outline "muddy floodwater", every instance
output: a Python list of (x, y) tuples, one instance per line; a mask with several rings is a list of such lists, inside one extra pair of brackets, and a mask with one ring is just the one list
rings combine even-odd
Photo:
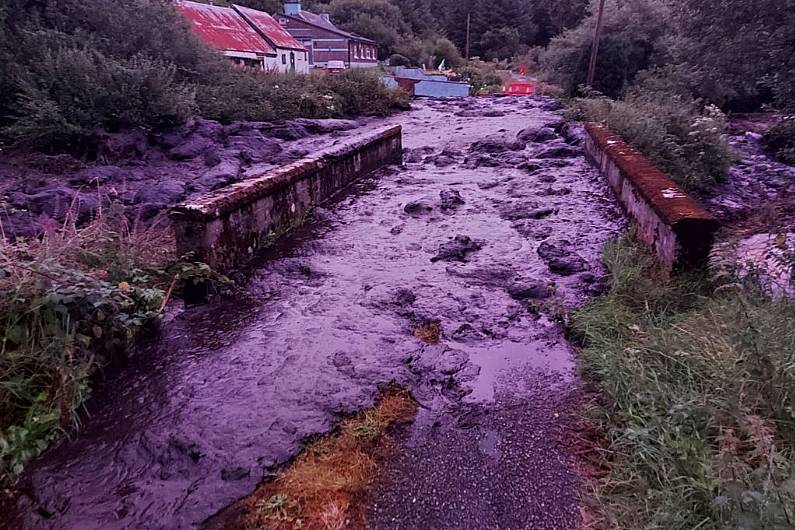
[[(121, 528), (170, 529), (193, 528), (246, 493), (299, 451), (306, 437), (331, 430), (341, 415), (371, 406), (380, 386), (394, 381), (410, 389), (423, 407), (415, 424), (400, 435), (397, 456), (384, 470), (367, 509), (371, 528), (576, 529), (579, 523), (578, 481), (571, 443), (578, 392), (572, 350), (556, 317), (604, 289), (605, 274), (600, 265), (600, 246), (623, 228), (623, 218), (599, 174), (585, 161), (576, 129), (558, 127), (562, 120), (553, 101), (542, 98), (477, 99), (417, 102), (414, 110), (381, 122), (404, 124), (405, 165), (382, 169), (315, 211), (312, 221), (274, 246), (255, 264), (238, 298), (188, 310), (171, 317), (128, 365), (109, 374), (93, 394), (79, 435), (54, 447), (31, 464), (21, 482), (22, 494), (14, 512), (0, 522), (4, 528), (111, 529)], [(413, 336), (416, 328), (440, 327), (439, 343), (429, 344)]]

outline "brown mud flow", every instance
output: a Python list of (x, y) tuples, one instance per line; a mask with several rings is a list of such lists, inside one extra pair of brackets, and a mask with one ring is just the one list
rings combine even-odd
[(574, 423), (571, 416), (579, 398), (571, 349), (555, 319), (562, 309), (577, 305), (604, 288), (600, 246), (619, 231), (624, 221), (604, 182), (585, 160), (576, 130), (559, 126), (561, 118), (553, 101), (542, 98), (479, 99), (419, 102), (413, 112), (372, 124), (401, 123), (404, 128), (405, 162), (357, 183), (334, 204), (315, 210), (313, 220), (274, 247), (255, 266), (240, 298), (186, 311), (173, 318), (129, 365), (108, 376), (95, 392), (79, 436), (58, 445), (31, 464), (21, 482), (19, 502), (0, 527), (34, 529), (193, 528), (252, 491), (298, 453), (306, 439), (334, 428), (342, 417), (373, 406), (380, 385), (394, 382), (409, 390), (421, 406), (416, 421), (398, 438), (396, 456), (385, 466), (364, 510), (368, 528), (489, 528), (574, 529), (579, 524), (577, 475), (567, 440)]

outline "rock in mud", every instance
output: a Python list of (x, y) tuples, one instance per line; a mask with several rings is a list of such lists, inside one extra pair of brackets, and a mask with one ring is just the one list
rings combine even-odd
[(581, 124), (574, 122), (564, 122), (556, 127), (556, 132), (561, 135), (568, 144), (573, 145), (581, 145), (585, 139), (585, 132)]
[(447, 167), (452, 165), (456, 163), (456, 160), (454, 158), (444, 155), (438, 155), (434, 156), (428, 157), (423, 161), (426, 163), (431, 162), (437, 167)]
[(469, 283), (477, 285), (502, 288), (514, 281), (517, 272), (510, 267), (496, 264), (473, 269), (468, 267), (454, 266), (448, 266), (445, 271), (451, 275), (467, 279)]
[(419, 147), (421, 148), (409, 149), (404, 149), (403, 156), (403, 161), (406, 163), (419, 163), (424, 161), (426, 157), (434, 152), (433, 148), (429, 146)]
[(526, 282), (524, 283), (516, 283), (509, 286), (507, 290), (509, 294), (513, 299), (522, 301), (525, 300), (541, 300), (551, 298), (554, 289), (544, 282)]
[(587, 262), (580, 256), (565, 248), (566, 242), (560, 242), (555, 243), (549, 242), (543, 242), (539, 247), (538, 252), (539, 256), (546, 262), (551, 272), (563, 276), (570, 276), (577, 273), (586, 271), (588, 268)]
[(300, 118), (291, 121), (291, 123), (302, 126), (308, 131), (313, 134), (322, 134), (343, 131), (351, 130), (359, 127), (359, 123), (353, 120), (337, 119), (318, 119)]
[(59, 221), (64, 220), (70, 212), (74, 215), (77, 221), (85, 221), (97, 210), (97, 199), (92, 195), (82, 193), (63, 187), (51, 187), (39, 191), (33, 194), (27, 194), (19, 192), (13, 193), (8, 197), (8, 203), (15, 207), (23, 209), (33, 214), (46, 216)]
[(543, 143), (557, 138), (557, 134), (553, 128), (546, 126), (539, 127), (529, 127), (519, 132), (517, 136), (517, 140), (527, 143), (530, 142)]
[(404, 208), (404, 212), (412, 216), (417, 217), (426, 215), (430, 214), (433, 210), (433, 206), (432, 206), (425, 202), (420, 200), (412, 201), (406, 204)]
[(193, 188), (199, 191), (211, 191), (222, 187), (232, 183), (240, 179), (241, 171), (241, 164), (239, 160), (234, 158), (229, 158), (204, 172), (200, 178), (194, 183)]
[(483, 244), (470, 238), (469, 236), (457, 235), (453, 240), (442, 244), (437, 255), (431, 258), (431, 262), (437, 262), (441, 261), (450, 262), (456, 261), (461, 262), (466, 262), (468, 255), (482, 249)]
[(99, 154), (106, 159), (126, 160), (139, 158), (145, 155), (149, 148), (149, 141), (146, 133), (138, 128), (130, 131), (108, 134), (101, 143), (98, 149)]
[(464, 162), (464, 166), (468, 169), (476, 169), (482, 167), (498, 167), (502, 166), (502, 163), (488, 155), (480, 154), (475, 154), (466, 158)]
[(442, 190), (440, 193), (441, 203), (441, 209), (447, 211), (451, 210), (455, 210), (459, 206), (465, 204), (465, 202), (461, 196), (459, 191), (450, 189), (446, 190)]
[(563, 145), (565, 146), (560, 146), (550, 147), (541, 151), (535, 155), (535, 158), (540, 159), (558, 159), (573, 158), (580, 155), (581, 151), (572, 147)]
[(241, 159), (245, 162), (252, 163), (269, 162), (273, 163), (277, 162), (276, 156), (283, 152), (283, 146), (276, 140), (264, 136), (259, 131), (255, 131), (249, 134), (233, 136), (228, 139), (228, 147), (238, 151)]
[(488, 154), (500, 153), (508, 151), (518, 151), (525, 148), (525, 144), (519, 141), (511, 140), (499, 137), (492, 137), (477, 141), (471, 144), (469, 151), (473, 153), (490, 153)]
[(192, 135), (183, 142), (169, 151), (169, 156), (175, 160), (189, 160), (197, 157), (207, 151), (212, 146), (212, 142), (208, 139), (204, 137), (196, 135)]
[(499, 212), (501, 218), (510, 221), (515, 221), (525, 219), (533, 219), (537, 220), (545, 218), (557, 212), (557, 210), (550, 207), (542, 207), (534, 203), (513, 202), (500, 207)]
[(155, 204), (163, 206), (177, 203), (185, 197), (187, 193), (185, 183), (175, 180), (166, 180), (158, 183), (153, 186), (147, 186), (142, 188), (135, 194), (134, 203), (139, 204)]
[(117, 166), (113, 165), (96, 166), (83, 169), (78, 172), (71, 178), (69, 182), (75, 185), (104, 185), (110, 183), (118, 183), (122, 182), (128, 173)]
[(477, 184), (480, 189), (485, 190), (491, 189), (496, 187), (500, 185), (501, 181), (497, 179), (493, 179), (495, 180), (489, 180), (484, 182), (480, 182)]

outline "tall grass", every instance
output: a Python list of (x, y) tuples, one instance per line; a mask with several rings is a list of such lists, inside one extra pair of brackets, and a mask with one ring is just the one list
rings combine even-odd
[(598, 95), (573, 100), (571, 113), (574, 118), (603, 123), (627, 142), (647, 156), (651, 161), (687, 191), (698, 193), (709, 192), (716, 184), (725, 181), (732, 160), (729, 145), (725, 138), (726, 120), (722, 112), (715, 106), (703, 106), (698, 102), (671, 92), (645, 89), (632, 90), (625, 99), (617, 101)]
[(111, 207), (86, 226), (78, 228), (71, 217), (58, 229), (49, 231), (39, 240), (13, 242), (0, 238), (0, 483), (9, 483), (21, 472), (26, 462), (45, 448), (54, 439), (78, 423), (78, 407), (89, 395), (89, 378), (93, 371), (113, 356), (123, 353), (137, 333), (160, 314), (169, 285), (167, 268), (174, 260), (170, 230), (157, 223), (146, 226), (126, 220), (120, 208)]
[(582, 374), (602, 392), (603, 402), (592, 411), (606, 438), (605, 456), (609, 471), (595, 483), (595, 512), (601, 515), (603, 528), (679, 530), (757, 529), (790, 529), (795, 527), (795, 338), (795, 306), (789, 301), (768, 299), (751, 285), (716, 290), (704, 276), (679, 277), (666, 284), (658, 279), (652, 258), (634, 242), (625, 239), (606, 247), (605, 259), (613, 278), (612, 291), (575, 315), (572, 326), (583, 342)]

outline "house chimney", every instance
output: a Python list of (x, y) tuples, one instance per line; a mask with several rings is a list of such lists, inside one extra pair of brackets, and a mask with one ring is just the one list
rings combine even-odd
[(284, 6), (284, 11), (285, 15), (298, 16), (301, 12), (301, 5), (300, 0), (286, 0)]
[(320, 17), (327, 22), (330, 22), (330, 17), (329, 13), (320, 13)]

